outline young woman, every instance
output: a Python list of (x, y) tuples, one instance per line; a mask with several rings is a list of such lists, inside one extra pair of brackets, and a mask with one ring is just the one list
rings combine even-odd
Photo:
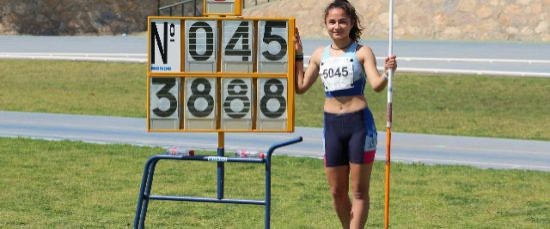
[[(312, 55), (306, 73), (303, 68), (303, 50), (298, 30), (295, 37), (296, 51), (296, 90), (298, 94), (304, 93), (311, 87), (318, 77), (321, 77), (325, 90), (324, 113), (324, 146), (326, 175), (333, 200), (333, 204), (343, 228), (364, 228), (367, 220), (369, 205), (369, 187), (370, 179), (377, 141), (377, 133), (373, 117), (363, 92), (367, 80), (375, 92), (383, 91), (387, 83), (386, 71), (397, 69), (396, 57), (392, 56), (385, 59), (384, 74), (380, 75), (376, 68), (375, 56), (368, 46), (358, 44), (362, 28), (354, 7), (346, 0), (335, 0), (326, 7), (324, 17), (325, 26), (332, 42), (328, 46), (318, 48)], [(351, 201), (348, 193), (351, 183)]]

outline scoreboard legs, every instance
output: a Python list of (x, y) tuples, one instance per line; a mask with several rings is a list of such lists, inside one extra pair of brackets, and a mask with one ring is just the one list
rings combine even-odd
[[(289, 140), (271, 145), (266, 154), (266, 158), (238, 158), (219, 156), (223, 154), (223, 148), (221, 148), (218, 156), (194, 155), (196, 156), (180, 155), (182, 156), (163, 154), (153, 156), (148, 159), (145, 165), (139, 193), (134, 222), (134, 229), (145, 228), (145, 220), (148, 208), (149, 200), (180, 201), (221, 203), (259, 205), (265, 206), (265, 220), (264, 224), (266, 229), (270, 228), (271, 190), (271, 167), (272, 155), (275, 150), (282, 147), (297, 143), (302, 141), (302, 137), (297, 137)], [(218, 183), (217, 198), (180, 196), (168, 196), (152, 195), (151, 193), (153, 182), (153, 178), (157, 163), (161, 160), (199, 161), (208, 162), (216, 162), (222, 165), (225, 163), (253, 163), (265, 165), (265, 200), (235, 199), (227, 199), (223, 197), (224, 178), (223, 173), (223, 166), (218, 170), (217, 185)]]

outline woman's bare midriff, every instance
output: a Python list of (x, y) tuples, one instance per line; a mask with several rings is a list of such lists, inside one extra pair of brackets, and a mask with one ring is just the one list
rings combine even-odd
[(329, 98), (325, 99), (324, 107), (324, 111), (328, 113), (337, 114), (352, 113), (356, 111), (362, 110), (368, 106), (367, 101), (363, 95), (359, 95), (355, 96), (345, 96)]

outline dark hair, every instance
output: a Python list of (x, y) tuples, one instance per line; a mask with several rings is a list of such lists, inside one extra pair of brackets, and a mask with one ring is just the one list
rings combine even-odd
[(340, 8), (344, 10), (349, 17), (351, 18), (353, 25), (353, 26), (350, 32), (349, 36), (353, 41), (357, 41), (360, 39), (362, 32), (363, 28), (360, 22), (360, 20), (358, 16), (354, 7), (346, 0), (335, 0), (327, 6), (325, 10), (324, 23), (326, 23), (326, 18), (328, 15), (329, 10), (336, 8)]

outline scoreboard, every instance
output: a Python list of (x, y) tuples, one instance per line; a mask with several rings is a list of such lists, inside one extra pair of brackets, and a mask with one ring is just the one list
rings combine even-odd
[(170, 132), (294, 132), (294, 34), (295, 22), (293, 18), (202, 17), (148, 17), (147, 115), (147, 131)]

